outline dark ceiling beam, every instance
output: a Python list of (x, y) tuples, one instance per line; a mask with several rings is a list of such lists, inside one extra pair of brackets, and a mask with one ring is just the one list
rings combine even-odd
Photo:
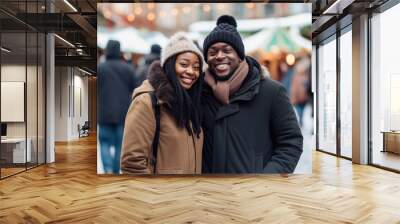
[(333, 15), (338, 14), (342, 14), (345, 9), (354, 2), (356, 1), (354, 0), (337, 0), (333, 2), (328, 6), (324, 9), (323, 13), (324, 15), (329, 14)]
[(94, 58), (98, 57), (97, 56), (97, 48), (87, 47), (80, 47), (79, 49), (83, 50), (82, 51), (82, 55), (79, 55), (76, 49), (69, 48), (56, 46), (55, 48), (56, 54), (56, 56), (65, 56), (70, 55), (70, 53), (76, 54), (78, 56), (90, 56)]
[(17, 15), (18, 19), (41, 31), (46, 32), (53, 32), (76, 31), (80, 31), (83, 29), (74, 22), (71, 18), (67, 16), (69, 14), (55, 13), (43, 13), (39, 14), (35, 13), (21, 13)]
[[(335, 6), (333, 2), (333, 4), (327, 5), (313, 12), (312, 34), (312, 38), (313, 44), (319, 43), (325, 40), (334, 34), (338, 31), (351, 24), (352, 20), (363, 14), (373, 12), (395, 1), (387, 0), (337, 0)], [(399, 2), (400, 0), (394, 0)]]
[(88, 35), (89, 36), (88, 41), (91, 40), (95, 41), (96, 39), (97, 32), (96, 28), (91, 25), (82, 15), (78, 14), (68, 14), (68, 17), (72, 20), (84, 30)]
[(92, 70), (95, 71), (96, 71), (97, 63), (97, 59), (96, 57), (86, 56), (55, 56), (55, 65), (58, 66), (70, 66), (83, 67), (87, 67)]
[(78, 67), (83, 70), (84, 70), (84, 71), (89, 73), (93, 75), (96, 75), (97, 71), (87, 67)]
[(337, 1), (332, 1), (332, 3), (328, 5), (323, 8), (318, 9), (318, 11), (314, 12), (315, 16), (314, 15), (315, 20), (312, 24), (312, 32), (314, 36), (319, 33), (326, 29), (332, 25), (332, 23), (336, 22), (340, 16), (341, 15), (342, 15), (346, 8), (347, 8), (357, 0), (335, 0)]
[(313, 23), (312, 24), (312, 28), (311, 26), (312, 33), (315, 33), (331, 25), (332, 22), (336, 16), (319, 16), (315, 22)]
[[(65, 13), (68, 12), (76, 12), (68, 6), (63, 0), (53, 0), (52, 2), (54, 5), (54, 7), (61, 11)], [(72, 6), (73, 4), (74, 8), (78, 9), (74, 3), (72, 3), (74, 2), (70, 0), (68, 1)]]
[(348, 26), (352, 23), (353, 15), (349, 14), (337, 21), (336, 21), (333, 23), (328, 27), (322, 30), (318, 33), (313, 33), (312, 43), (315, 45), (320, 43), (332, 36), (336, 34), (337, 30), (341, 30)]
[(92, 8), (94, 12), (97, 12), (97, 10), (96, 6), (95, 6), (88, 0), (86, 0), (87, 4)]
[[(97, 14), (93, 13), (87, 13), (84, 17), (79, 13), (39, 13), (41, 14), (33, 13), (21, 13), (11, 18), (9, 17), (4, 19), (0, 19), (0, 23), (2, 24), (2, 30), (7, 30), (12, 31), (20, 29), (25, 29), (25, 25), (35, 30), (42, 32), (66, 33), (68, 37), (72, 35), (73, 38), (66, 39), (73, 43), (72, 39), (85, 44), (84, 45), (92, 46), (92, 47), (96, 46), (96, 37), (97, 33), (96, 29), (86, 18), (86, 17), (90, 19)], [(80, 33), (84, 34), (86, 35), (77, 35)], [(84, 38), (74, 38), (82, 36)]]
[[(18, 14), (16, 15), (15, 15), (12, 13), (0, 7), (0, 12), (1, 12), (9, 17), (9, 18), (6, 19), (11, 19), (15, 21), (14, 23), (19, 23), (21, 25), (25, 25), (29, 28), (34, 30), (35, 28), (30, 25), (31, 24), (26, 23), (25, 18), (26, 20), (25, 16), (22, 20), (19, 16), (18, 18)], [(2, 25), (2, 30), (4, 30), (3, 26)], [(1, 19), (0, 21), (1, 23)]]

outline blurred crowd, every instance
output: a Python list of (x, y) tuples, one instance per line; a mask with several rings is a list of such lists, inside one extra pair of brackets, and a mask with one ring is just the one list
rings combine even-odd
[[(301, 126), (307, 125), (313, 122), (313, 112), (312, 108), (313, 102), (313, 97), (311, 89), (311, 53), (305, 50), (300, 51), (295, 54), (287, 52), (283, 50), (279, 50), (266, 56), (256, 53), (251, 55), (263, 65), (268, 71), (271, 79), (281, 82), (286, 89), (291, 101), (295, 108)], [(121, 60), (130, 65), (133, 69), (134, 73), (133, 75), (139, 79), (140, 83), (145, 80), (149, 65), (154, 61), (160, 59), (161, 47), (159, 44), (153, 44), (147, 54), (127, 53), (121, 52), (120, 54)], [(105, 61), (105, 51), (98, 47), (98, 63), (101, 63)], [(311, 134), (314, 131), (309, 130)], [(201, 47), (197, 44), (199, 48)]]

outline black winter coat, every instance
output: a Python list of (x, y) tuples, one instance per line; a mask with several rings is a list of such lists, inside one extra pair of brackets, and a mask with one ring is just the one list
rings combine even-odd
[(97, 71), (97, 78), (98, 120), (99, 125), (107, 125), (124, 124), (126, 114), (130, 104), (133, 91), (138, 86), (138, 82), (134, 75), (133, 67), (121, 60), (119, 47), (119, 43), (110, 44), (106, 50), (106, 61), (99, 65)]
[(203, 96), (203, 107), (204, 111), (203, 126), (205, 137), (203, 152), (203, 173), (293, 173), (302, 152), (303, 137), (293, 108), (283, 86), (277, 82), (261, 75), (261, 68), (258, 62), (249, 57), (245, 57), (249, 67), (249, 72), (241, 87), (230, 99), (230, 104), (225, 106), (220, 104), (214, 97), (210, 87), (205, 85)]

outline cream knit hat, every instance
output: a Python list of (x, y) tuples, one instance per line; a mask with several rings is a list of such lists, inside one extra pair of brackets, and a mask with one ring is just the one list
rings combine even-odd
[(161, 66), (163, 66), (167, 59), (177, 54), (189, 51), (195, 53), (199, 58), (200, 59), (203, 66), (202, 68), (202, 72), (206, 71), (205, 70), (205, 62), (202, 53), (199, 48), (195, 45), (193, 41), (188, 38), (186, 33), (182, 32), (177, 32), (170, 38), (168, 42), (162, 50), (161, 53)]

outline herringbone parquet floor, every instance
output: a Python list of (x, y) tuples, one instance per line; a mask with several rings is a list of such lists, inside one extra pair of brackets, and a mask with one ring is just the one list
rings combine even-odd
[(0, 181), (0, 223), (179, 223), (374, 223), (400, 223), (400, 175), (368, 166), (352, 165), (350, 161), (336, 158), (316, 151), (313, 156), (313, 175), (294, 175), (286, 177), (277, 175), (257, 176), (231, 176), (227, 177), (215, 176), (176, 177), (172, 176), (156, 177), (100, 176), (96, 175), (96, 144), (94, 136), (83, 140), (64, 144), (56, 144), (56, 163), (40, 167)]

